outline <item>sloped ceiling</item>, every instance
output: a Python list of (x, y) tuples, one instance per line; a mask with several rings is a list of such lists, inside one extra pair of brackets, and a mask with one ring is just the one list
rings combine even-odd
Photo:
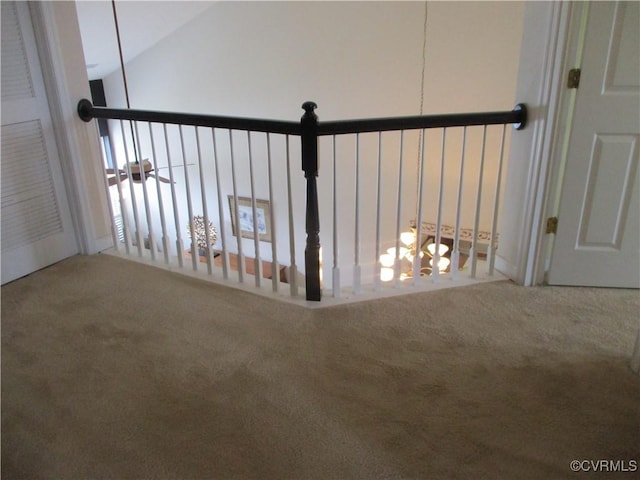
[[(199, 15), (213, 5), (214, 1), (149, 1), (119, 0), (115, 2), (124, 59), (126, 63)], [(87, 1), (76, 1), (76, 6), (89, 78), (90, 80), (102, 78), (119, 68), (120, 63), (112, 3), (110, 0)]]

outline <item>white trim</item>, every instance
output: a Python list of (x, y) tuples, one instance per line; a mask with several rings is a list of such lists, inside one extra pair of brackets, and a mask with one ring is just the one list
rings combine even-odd
[[(505, 191), (510, 193), (505, 198), (505, 204), (522, 205), (521, 209), (514, 208), (508, 213), (503, 214), (501, 230), (503, 234), (502, 245), (507, 252), (496, 251), (496, 268), (517, 283), (527, 286), (542, 283), (544, 270), (538, 267), (544, 264), (545, 248), (544, 230), (553, 166), (552, 150), (559, 121), (564, 76), (562, 72), (565, 61), (571, 14), (571, 2), (531, 2), (526, 5), (524, 19), (525, 25), (517, 90), (517, 101), (527, 103), (529, 117), (526, 129), (513, 135)], [(516, 200), (515, 195), (522, 197), (522, 201)]]
[(522, 266), (523, 284), (528, 286), (542, 283), (544, 272), (545, 245), (548, 238), (545, 231), (550, 188), (552, 183), (551, 175), (556, 157), (552, 156), (562, 112), (562, 93), (565, 89), (565, 68), (572, 2), (553, 2), (554, 8), (545, 68), (544, 82), (542, 86), (543, 104), (547, 106), (545, 119), (541, 124), (535, 142), (536, 152), (531, 166), (536, 170), (536, 181), (531, 187), (530, 207), (532, 222), (530, 229), (529, 242), (525, 262)]
[[(90, 160), (102, 158), (94, 123), (85, 123), (79, 119), (76, 110), (77, 101), (82, 97), (91, 98), (81, 45), (81, 39), (73, 2), (31, 2), (30, 9), (43, 75), (48, 94), (50, 109), (62, 165), (67, 193), (79, 247), (82, 254), (96, 253), (112, 246), (106, 193), (100, 178), (99, 164)], [(75, 63), (64, 57), (63, 48), (73, 45)], [(59, 18), (65, 18), (64, 35), (60, 35)], [(74, 22), (75, 29), (69, 28), (68, 22)]]
[[(562, 53), (563, 57), (563, 69), (562, 74), (556, 78), (556, 86), (559, 90), (557, 101), (557, 112), (554, 131), (549, 138), (550, 148), (549, 156), (552, 160), (548, 175), (544, 197), (544, 219), (558, 215), (559, 202), (566, 165), (567, 144), (572, 125), (573, 114), (577, 89), (567, 89), (566, 82), (568, 73), (571, 68), (579, 68), (582, 62), (583, 46), (583, 39), (586, 29), (586, 20), (589, 8), (589, 2), (568, 2), (568, 30)], [(534, 261), (534, 275), (536, 284), (546, 283), (555, 235), (546, 235), (544, 229), (540, 229), (539, 236), (539, 242), (540, 248)]]
[(495, 270), (501, 273), (510, 279), (515, 281), (518, 275), (516, 274), (518, 273), (514, 264), (507, 262), (504, 258), (499, 256), (496, 253), (495, 262)]
[[(460, 228), (458, 234), (458, 240), (473, 242), (475, 238), (479, 243), (487, 244), (491, 244), (492, 232), (487, 231), (478, 230), (478, 234), (474, 236), (474, 228)], [(431, 236), (436, 236), (437, 228), (437, 224), (425, 221), (422, 221), (422, 235)], [(440, 233), (443, 238), (454, 239), (456, 234), (456, 230), (454, 226), (444, 224), (440, 226)], [(410, 220), (409, 223), (410, 227), (414, 229), (416, 228), (416, 224), (415, 220)], [(499, 237), (499, 233), (495, 233), (494, 238), (494, 244), (497, 244)]]

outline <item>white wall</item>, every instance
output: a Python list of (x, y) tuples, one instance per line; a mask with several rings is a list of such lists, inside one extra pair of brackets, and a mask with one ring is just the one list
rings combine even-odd
[[(296, 120), (303, 114), (300, 105), (306, 100), (317, 101), (320, 120), (419, 114), (420, 108), (424, 3), (414, 2), (216, 2), (199, 17), (126, 65), (132, 108), (141, 108)], [(515, 91), (522, 28), (523, 2), (435, 2), (428, 5), (424, 114), (437, 113), (511, 109), (516, 102)], [(340, 261), (344, 266), (351, 264), (353, 213), (346, 208), (353, 200), (353, 139), (340, 139), (338, 151), (342, 170), (339, 176), (340, 204), (344, 206), (340, 227), (341, 234)], [(392, 135), (385, 141), (384, 166), (383, 240), (389, 245), (395, 235), (395, 202), (397, 183), (398, 135)], [(320, 164), (321, 232), (325, 262), (331, 255), (331, 184), (330, 145), (323, 139)], [(415, 205), (415, 177), (419, 138), (413, 133), (405, 134), (402, 226), (416, 215), (407, 207)], [(440, 139), (428, 139), (428, 172), (425, 201), (425, 220), (435, 221), (434, 201), (439, 173)], [(463, 226), (471, 227), (479, 152), (470, 154), (465, 181)], [(459, 132), (450, 132), (444, 182), (448, 189), (457, 185), (459, 162)], [(109, 106), (123, 106), (121, 74), (117, 73), (105, 78)], [(372, 207), (363, 211), (363, 247), (368, 253), (362, 264), (371, 264)], [(375, 153), (364, 135), (362, 173), (374, 173)], [(485, 193), (482, 205), (481, 230), (490, 228), (493, 196)], [(364, 205), (374, 205), (375, 183), (370, 176), (362, 184), (362, 200)], [(455, 193), (445, 196), (444, 221), (453, 225)], [(300, 202), (304, 188), (298, 158), (294, 156), (293, 173), (299, 179), (294, 192)], [(494, 182), (497, 169), (497, 154), (487, 155), (486, 174)], [(278, 175), (278, 198), (273, 204), (280, 215), (283, 207), (283, 175)], [(499, 134), (490, 131), (490, 151), (494, 153)], [(287, 238), (284, 221), (277, 229), (279, 239)], [(246, 155), (240, 154), (241, 174), (246, 173)], [(266, 198), (264, 186), (258, 186), (257, 197)], [(239, 194), (249, 194), (246, 177)], [(302, 204), (295, 219), (303, 225)], [(218, 210), (214, 198), (208, 214)], [(232, 192), (226, 182), (224, 195)], [(283, 167), (283, 156), (275, 160)], [(258, 164), (263, 161), (261, 153), (256, 158)], [(266, 177), (262, 168), (257, 177)], [(478, 144), (477, 133), (470, 134)], [(292, 140), (293, 152), (298, 141)]]

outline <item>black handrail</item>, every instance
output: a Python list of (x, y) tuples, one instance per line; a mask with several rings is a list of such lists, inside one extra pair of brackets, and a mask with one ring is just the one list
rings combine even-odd
[(322, 122), (318, 124), (318, 135), (324, 135), (353, 134), (371, 132), (451, 127), (505, 124), (513, 124), (518, 131), (526, 126), (527, 112), (525, 104), (519, 104), (511, 111), (487, 112), (417, 116), (413, 116), (367, 119), (358, 119), (338, 121)]
[(184, 113), (149, 111), (145, 110), (119, 109), (96, 107), (87, 99), (83, 99), (78, 102), (77, 110), (81, 119), (87, 122), (95, 118), (115, 119), (170, 124), (177, 124), (217, 128), (251, 131), (296, 135), (301, 135), (300, 122), (295, 122), (237, 117), (218, 116)]
[[(468, 126), (503, 124), (513, 124), (517, 130), (524, 129), (527, 119), (527, 110), (525, 104), (518, 104), (513, 110), (508, 111), (412, 116), (366, 119), (356, 119), (322, 122), (318, 123), (317, 134), (321, 136), (385, 131)], [(297, 135), (302, 135), (301, 123), (287, 121), (182, 113), (96, 107), (87, 99), (83, 99), (78, 102), (77, 110), (81, 119), (87, 122), (95, 118), (116, 119), (220, 128)]]

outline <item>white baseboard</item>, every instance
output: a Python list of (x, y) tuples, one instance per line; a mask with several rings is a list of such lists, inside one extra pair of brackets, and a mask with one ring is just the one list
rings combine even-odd
[(518, 278), (517, 274), (517, 270), (516, 266), (506, 260), (498, 255), (496, 255), (495, 260), (495, 269), (499, 272), (507, 277), (511, 280), (517, 283), (521, 284)]
[(96, 251), (94, 252), (90, 252), (90, 254), (99, 253), (104, 251), (113, 247), (113, 238), (110, 236), (106, 236), (95, 240), (95, 247)]

